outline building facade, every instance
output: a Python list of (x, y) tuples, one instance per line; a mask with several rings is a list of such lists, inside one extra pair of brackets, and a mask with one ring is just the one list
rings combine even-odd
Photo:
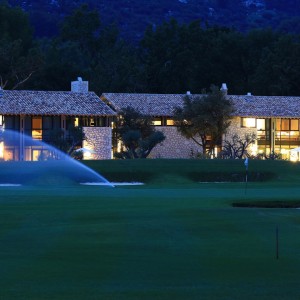
[[(119, 149), (113, 147), (112, 138), (112, 129), (114, 121), (118, 116), (118, 112), (124, 108), (131, 107), (143, 114), (150, 115), (157, 130), (162, 131), (167, 138), (153, 149), (150, 155), (151, 158), (188, 158), (195, 157), (202, 152), (198, 145), (192, 140), (187, 139), (180, 134), (174, 122), (174, 108), (182, 106), (184, 96), (197, 97), (202, 95), (182, 94), (157, 94), (103, 93), (100, 98), (94, 93), (88, 91), (88, 82), (78, 78), (78, 80), (71, 83), (71, 91), (7, 91), (0, 90), (0, 136), (0, 160), (26, 160), (30, 161), (39, 160), (50, 155), (46, 144), (51, 144), (51, 139), (55, 130), (63, 133), (65, 139), (69, 138), (71, 128), (82, 127), (86, 138), (78, 147), (84, 149), (84, 159), (111, 159), (114, 151)], [(300, 97), (258, 96), (248, 95), (228, 95), (227, 88), (223, 83), (222, 89), (235, 108), (228, 131), (223, 137), (223, 142), (236, 134), (242, 137), (253, 132), (256, 136), (256, 142), (248, 148), (248, 154), (255, 156), (267, 157), (275, 153), (286, 159), (299, 160), (299, 155), (294, 149), (300, 147)], [(18, 134), (14, 137), (6, 133), (13, 132)]]
[(71, 91), (67, 92), (45, 91), (25, 91), (17, 90), (13, 91), (1, 90), (0, 97), (0, 128), (2, 133), (2, 137), (0, 141), (0, 160), (24, 160), (33, 161), (47, 158), (50, 154), (46, 143), (50, 143), (56, 131), (66, 139), (70, 138), (69, 137), (71, 127), (82, 127), (85, 134), (86, 138), (78, 147), (82, 147), (87, 150), (83, 154), (86, 159), (111, 159), (112, 120), (116, 113), (103, 103), (95, 93), (88, 91), (88, 82), (82, 81), (80, 77), (77, 81), (72, 82), (72, 86)]
[[(231, 120), (231, 124), (227, 132), (223, 137), (223, 141), (228, 140), (236, 134), (243, 138), (247, 134), (255, 133), (256, 137), (255, 143), (249, 147), (248, 153), (253, 156), (268, 157), (274, 153), (285, 159), (299, 160), (298, 156), (294, 149), (300, 147), (300, 126), (299, 122), (300, 118), (300, 97), (270, 96), (254, 96), (249, 93), (246, 95), (228, 95), (226, 84), (223, 84), (221, 89), (226, 95), (227, 99), (231, 101), (235, 109)], [(165, 134), (166, 138), (162, 144), (156, 146), (151, 153), (151, 158), (188, 158), (197, 156), (201, 151), (196, 143), (183, 137), (174, 125), (173, 114), (175, 107), (182, 106), (184, 96), (197, 97), (202, 95), (193, 95), (189, 92), (186, 94), (150, 94), (104, 93), (100, 98), (117, 112), (123, 108), (132, 107), (142, 113), (153, 117), (153, 126), (155, 126)]]
[(283, 159), (299, 160), (297, 154), (294, 150), (300, 146), (300, 133), (299, 129), (300, 111), (300, 97), (272, 96), (253, 96), (249, 94), (245, 96), (228, 96), (234, 103), (236, 111), (231, 123), (228, 134), (232, 134), (237, 133), (242, 136), (248, 133), (254, 133), (257, 138), (255, 144), (251, 147), (250, 151), (252, 155), (256, 155), (269, 156), (273, 154), (279, 155)]

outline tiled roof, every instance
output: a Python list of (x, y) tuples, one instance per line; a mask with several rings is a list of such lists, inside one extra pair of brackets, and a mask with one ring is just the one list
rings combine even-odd
[(94, 92), (82, 93), (78, 93), (67, 91), (33, 91), (13, 90), (15, 91), (5, 90), (0, 96), (0, 114), (20, 114), (43, 115), (60, 115), (93, 116), (108, 116), (115, 115), (115, 112), (102, 102), (98, 96)]
[(263, 117), (267, 118), (269, 117), (292, 118), (300, 118), (300, 97), (276, 96), (239, 96), (229, 95), (228, 98), (233, 101), (235, 107), (235, 111), (234, 115), (238, 116), (259, 117)]
[[(270, 96), (260, 96), (228, 95), (227, 99), (233, 102), (235, 109), (234, 116), (261, 117), (275, 117), (300, 118), (300, 97)], [(182, 106), (183, 98), (187, 94), (143, 94), (113, 93), (104, 93), (101, 98), (117, 111), (123, 108), (130, 106), (138, 110), (142, 113), (154, 116), (172, 116), (174, 112), (174, 108)], [(195, 94), (192, 97), (202, 96), (199, 94)]]
[(156, 94), (118, 93), (105, 93), (100, 97), (117, 111), (118, 111), (129, 106), (135, 109), (144, 114), (155, 116), (172, 116), (174, 112), (174, 108), (182, 105), (182, 100), (185, 95), (179, 94)]

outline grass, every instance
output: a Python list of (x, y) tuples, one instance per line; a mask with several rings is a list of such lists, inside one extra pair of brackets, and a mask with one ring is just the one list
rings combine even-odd
[[(68, 184), (45, 186), (2, 187), (0, 193), (0, 299), (178, 299), (300, 299), (300, 292), (298, 286), (300, 271), (300, 211), (295, 209), (277, 209), (232, 207), (232, 202), (245, 203), (251, 201), (300, 201), (299, 175), (300, 165), (283, 162), (250, 162), (251, 172), (270, 172), (275, 175), (268, 181), (249, 182), (246, 194), (244, 182), (214, 183), (200, 183), (188, 176), (189, 172), (243, 172), (242, 161), (150, 160), (143, 161), (100, 161), (86, 163), (103, 173), (107, 172), (114, 178), (126, 179), (126, 170), (135, 180), (141, 171), (149, 175), (147, 185), (115, 188)], [(276, 246), (275, 233), (277, 225), (279, 229), (279, 260), (276, 259)]]
[[(245, 168), (243, 160), (197, 160), (193, 159), (189, 160), (176, 160), (176, 159), (162, 160), (158, 159), (154, 160), (148, 159), (146, 160), (128, 160), (86, 161), (85, 164), (94, 169), (110, 180), (115, 181), (130, 180), (151, 183), (152, 181), (165, 183), (172, 182), (179, 176), (179, 180), (187, 180), (191, 182), (213, 182), (218, 181), (239, 182), (244, 181), (245, 175)], [(256, 182), (269, 181), (291, 184), (291, 182), (300, 180), (299, 163), (293, 163), (286, 161), (250, 160), (249, 165), (249, 181)]]

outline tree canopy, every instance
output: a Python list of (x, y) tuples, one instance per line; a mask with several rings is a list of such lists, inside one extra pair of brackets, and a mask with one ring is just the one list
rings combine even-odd
[[(134, 45), (120, 37), (117, 24), (103, 25), (99, 12), (86, 5), (81, 5), (64, 18), (57, 35), (52, 38), (40, 40), (33, 37), (27, 14), (20, 9), (11, 7), (6, 4), (0, 4), (0, 22), (1, 26), (0, 39), (0, 82), (2, 87), (8, 89), (69, 90), (71, 80), (79, 76), (89, 80), (91, 89), (99, 94), (106, 92), (176, 93), (183, 93), (189, 90), (199, 94), (203, 88), (208, 89), (211, 84), (219, 85), (223, 82), (227, 83), (230, 94), (245, 94), (249, 92), (255, 95), (300, 95), (300, 86), (297, 82), (300, 74), (300, 47), (299, 36), (280, 33), (267, 29), (258, 29), (243, 33), (231, 28), (203, 25), (199, 20), (188, 23), (180, 23), (175, 19), (171, 19), (158, 26), (150, 26), (145, 32), (140, 43)], [(229, 8), (235, 1), (222, 1), (218, 4)]]
[(175, 117), (178, 130), (182, 135), (189, 139), (191, 139), (198, 145), (204, 156), (209, 155), (214, 155), (214, 150), (216, 146), (220, 146), (223, 134), (225, 133), (230, 124), (231, 113), (233, 112), (233, 107), (231, 102), (227, 100), (223, 92), (216, 87), (212, 85), (211, 92), (198, 97), (185, 96), (183, 99), (183, 106), (175, 108)]
[(128, 159), (139, 158), (146, 158), (151, 152), (154, 147), (158, 144), (162, 142), (165, 138), (164, 134), (160, 131), (155, 130), (154, 126), (152, 126), (152, 120), (150, 116), (144, 115), (140, 113), (131, 107), (127, 107), (120, 112), (120, 116), (117, 121), (114, 130), (114, 134), (115, 144), (121, 141), (121, 151), (115, 153), (116, 158)]
[(27, 14), (18, 8), (11, 8), (6, 4), (0, 4), (0, 29), (1, 27), (0, 36), (0, 88), (16, 89), (30, 79), (34, 73), (38, 70), (41, 64), (41, 55), (39, 50), (34, 43), (32, 31)]

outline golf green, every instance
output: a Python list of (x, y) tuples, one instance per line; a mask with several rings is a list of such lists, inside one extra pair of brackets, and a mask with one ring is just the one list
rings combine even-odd
[[(86, 186), (79, 185), (0, 187), (0, 299), (177, 299), (299, 299), (300, 255), (300, 210), (295, 209), (234, 208), (231, 203), (253, 200), (299, 200), (300, 188), (297, 184), (255, 183), (249, 182), (246, 191), (244, 182), (220, 183), (158, 182), (141, 186), (116, 187)], [(278, 240), (275, 234), (278, 227)]]

